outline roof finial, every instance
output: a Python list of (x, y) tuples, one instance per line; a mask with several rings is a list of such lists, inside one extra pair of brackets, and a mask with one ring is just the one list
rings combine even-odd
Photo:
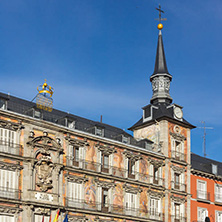
[(162, 18), (162, 14), (160, 14), (165, 12), (162, 10), (161, 11), (161, 6), (159, 3), (159, 8), (157, 8), (155, 9), (159, 11), (159, 18), (155, 20), (158, 20), (160, 22), (157, 27), (158, 27), (159, 31), (160, 30), (164, 27), (163, 26), (161, 22), (162, 21), (166, 21), (167, 19), (166, 18)]

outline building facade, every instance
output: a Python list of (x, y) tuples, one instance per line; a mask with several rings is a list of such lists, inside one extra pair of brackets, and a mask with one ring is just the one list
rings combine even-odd
[(86, 119), (57, 110), (47, 112), (37, 108), (36, 104), (8, 95), (0, 94), (0, 190), (0, 222), (41, 222), (44, 214), (44, 221), (48, 222), (51, 214), (53, 218), (59, 208), (60, 210), (59, 222), (63, 221), (66, 213), (71, 221), (120, 221), (131, 222), (156, 221), (179, 222), (191, 221), (190, 209), (191, 201), (191, 191), (190, 170), (191, 166), (190, 153), (190, 130), (194, 127), (183, 118), (182, 107), (176, 104), (172, 104), (172, 99), (169, 93), (172, 77), (168, 71), (165, 57), (161, 30), (159, 30), (155, 68), (150, 80), (152, 84), (153, 95), (149, 104), (143, 108), (143, 117), (129, 129), (133, 131), (133, 136), (118, 128), (99, 122)]
[(215, 222), (222, 222), (222, 163), (203, 157), (197, 155), (192, 153), (191, 156), (192, 165), (191, 174), (191, 191), (192, 195), (191, 204), (191, 208), (192, 222), (201, 221), (205, 221), (205, 217), (209, 217), (210, 221)]

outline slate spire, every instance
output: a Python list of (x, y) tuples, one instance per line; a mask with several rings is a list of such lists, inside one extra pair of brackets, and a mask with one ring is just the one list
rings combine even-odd
[(172, 77), (169, 73), (167, 67), (164, 49), (162, 35), (161, 29), (163, 28), (162, 24), (159, 24), (158, 27), (159, 31), (157, 48), (155, 65), (153, 74), (151, 75), (150, 80), (152, 84), (153, 95), (150, 101), (152, 105), (153, 104), (165, 103), (167, 105), (172, 103), (172, 99), (169, 93), (170, 87), (170, 83), (172, 79)]

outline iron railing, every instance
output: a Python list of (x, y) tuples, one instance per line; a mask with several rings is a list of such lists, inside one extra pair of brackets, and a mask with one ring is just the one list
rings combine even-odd
[(6, 187), (0, 187), (0, 197), (10, 199), (19, 199), (20, 197), (20, 190)]
[(133, 171), (129, 172), (128, 170), (114, 166), (107, 165), (103, 165), (103, 164), (91, 161), (79, 160), (74, 159), (73, 157), (67, 156), (66, 158), (66, 162), (67, 166), (76, 167), (83, 169), (84, 169), (101, 173), (104, 173), (112, 175), (118, 177), (128, 178), (137, 180), (148, 183), (153, 183), (151, 184), (157, 185), (164, 186), (164, 178), (152, 176), (152, 175), (140, 173), (136, 171)]
[(22, 147), (21, 145), (6, 141), (0, 140), (0, 152), (7, 153), (15, 155), (20, 155), (21, 157), (22, 153)]
[(103, 212), (116, 214), (121, 215), (128, 215), (138, 217), (144, 217), (150, 219), (156, 220), (158, 221), (162, 221), (164, 217), (164, 214), (156, 211), (155, 210), (153, 211), (144, 210), (139, 208), (133, 208), (125, 207), (121, 205), (105, 204), (93, 201), (87, 200), (89, 201), (79, 199), (67, 198), (66, 199), (66, 206), (80, 209), (91, 210), (95, 210)]
[(180, 152), (172, 151), (171, 152), (171, 158), (172, 158), (176, 160), (186, 162), (186, 158), (187, 160), (186, 155), (186, 154)]
[(171, 181), (171, 187), (172, 189), (185, 192), (186, 190), (186, 184), (182, 183), (178, 183), (174, 181)]
[(197, 190), (197, 199), (203, 200), (210, 201), (210, 192), (199, 190)]
[(171, 215), (171, 222), (186, 222), (187, 220), (187, 218), (183, 216), (175, 215)]

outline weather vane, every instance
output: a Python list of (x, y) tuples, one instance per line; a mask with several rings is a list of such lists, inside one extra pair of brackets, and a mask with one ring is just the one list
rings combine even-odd
[(160, 31), (163, 27), (163, 26), (161, 22), (162, 21), (166, 21), (167, 19), (166, 18), (162, 18), (162, 13), (165, 13), (163, 12), (165, 11), (161, 10), (161, 6), (159, 3), (159, 8), (157, 8), (155, 9), (159, 11), (159, 18), (154, 20), (157, 20), (161, 23), (158, 24), (158, 28)]

